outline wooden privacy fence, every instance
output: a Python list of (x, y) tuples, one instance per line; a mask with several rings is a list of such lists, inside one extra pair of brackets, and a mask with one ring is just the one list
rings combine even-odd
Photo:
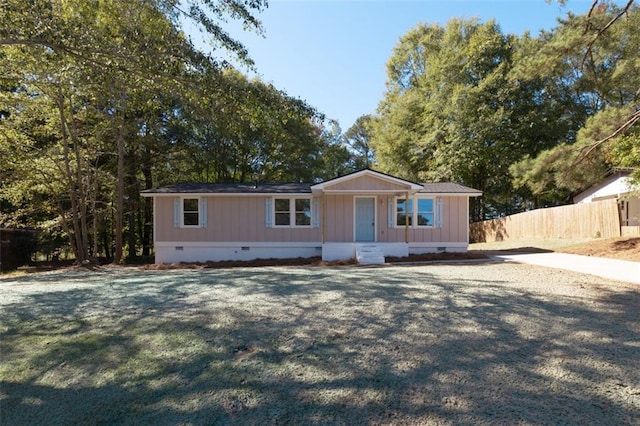
[(534, 210), (496, 219), (473, 223), (470, 226), (470, 238), (472, 242), (487, 242), (533, 238), (582, 238), (601, 237), (606, 238), (621, 237), (620, 219), (617, 201), (612, 199), (602, 201)]

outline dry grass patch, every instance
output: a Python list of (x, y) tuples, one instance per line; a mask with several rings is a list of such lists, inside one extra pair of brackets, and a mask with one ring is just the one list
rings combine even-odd
[(470, 244), (469, 249), (473, 251), (485, 252), (492, 251), (501, 251), (505, 250), (512, 251), (532, 252), (539, 251), (551, 251), (574, 254), (627, 260), (640, 262), (640, 238), (626, 238), (594, 239), (591, 238), (587, 239), (541, 239), (509, 240), (497, 242), (481, 243)]
[(122, 268), (44, 274), (0, 280), (4, 295), (0, 303), (0, 419), (2, 424), (83, 423), (148, 424), (551, 424), (560, 423), (633, 424), (640, 409), (640, 374), (637, 368), (640, 334), (637, 307), (640, 302), (639, 288), (589, 276), (523, 265), (484, 263), (480, 264), (378, 267), (189, 269), (156, 271)]
[(621, 238), (598, 240), (591, 241), (586, 244), (573, 245), (560, 248), (556, 251), (568, 253), (591, 256), (606, 257), (640, 262), (640, 238)]

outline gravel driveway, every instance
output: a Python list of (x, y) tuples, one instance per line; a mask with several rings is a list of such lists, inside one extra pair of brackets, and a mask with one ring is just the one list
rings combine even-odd
[(96, 272), (55, 273), (0, 280), (0, 419), (2, 424), (149, 424), (581, 424), (640, 424), (640, 287), (581, 274), (526, 265), (485, 262), (381, 267), (287, 267), (160, 271), (112, 268)]

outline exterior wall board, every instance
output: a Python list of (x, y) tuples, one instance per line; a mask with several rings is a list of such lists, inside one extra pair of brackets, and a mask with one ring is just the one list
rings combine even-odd
[(321, 242), (320, 229), (307, 227), (301, 228), (267, 228), (265, 222), (265, 201), (267, 197), (206, 197), (208, 202), (207, 215), (207, 228), (173, 228), (173, 203), (174, 197), (158, 197), (156, 203), (156, 241), (205, 242), (209, 241), (222, 242), (247, 241), (262, 242)]
[[(207, 228), (174, 228), (173, 205), (175, 197), (155, 197), (155, 228), (156, 262), (224, 260), (244, 260), (269, 257), (308, 257), (321, 255), (329, 259), (355, 250), (354, 231), (355, 198), (359, 196), (372, 197), (372, 193), (355, 193), (351, 194), (325, 194), (316, 205), (321, 221), (320, 228), (285, 228), (267, 227), (265, 222), (266, 196), (245, 197), (241, 196), (207, 197)], [(442, 196), (442, 228), (409, 228), (409, 244), (405, 244), (405, 227), (389, 228), (388, 204), (393, 198), (389, 193), (376, 196), (376, 244), (383, 246), (386, 255), (402, 255), (406, 252), (419, 253), (446, 251), (467, 251), (467, 196)], [(325, 244), (322, 244), (322, 227), (324, 227)]]
[[(265, 224), (265, 197), (208, 197), (208, 226), (204, 228), (173, 228), (173, 197), (157, 197), (156, 202), (156, 241), (177, 241), (194, 242), (217, 241), (222, 242), (245, 241), (268, 242), (321, 242), (321, 233), (319, 228), (267, 228)], [(466, 197), (443, 197), (443, 228), (409, 228), (409, 241), (456, 242), (466, 240)], [(325, 195), (325, 237), (327, 242), (352, 242), (354, 234), (354, 194)], [(377, 197), (377, 215), (376, 220), (377, 242), (405, 242), (405, 227), (388, 228), (388, 204), (390, 197)]]
[(349, 242), (353, 241), (354, 230), (353, 226), (354, 208), (353, 195), (325, 195), (326, 206), (325, 215), (325, 237), (327, 242)]
[[(442, 207), (443, 216), (442, 221), (442, 228), (415, 228), (409, 227), (409, 243), (416, 242), (466, 242), (467, 237), (466, 232), (467, 220), (466, 197), (442, 197), (443, 206)], [(382, 212), (381, 217), (384, 219), (383, 226), (384, 233), (380, 232), (378, 241), (389, 242), (405, 241), (405, 227), (391, 228), (387, 228), (388, 221), (386, 203), (390, 202), (386, 198), (384, 209), (378, 209)]]

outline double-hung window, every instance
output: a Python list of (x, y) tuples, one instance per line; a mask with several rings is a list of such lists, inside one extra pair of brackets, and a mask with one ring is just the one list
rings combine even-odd
[(275, 198), (274, 202), (275, 226), (306, 227), (311, 226), (311, 198)]
[(274, 200), (275, 210), (275, 226), (290, 226), (291, 220), (291, 204), (289, 199), (278, 199), (278, 198)]
[(434, 200), (431, 198), (416, 198), (416, 220), (415, 222), (417, 226), (426, 226), (430, 227), (434, 226)]
[(413, 197), (408, 199), (402, 198), (396, 198), (396, 216), (395, 225), (398, 227), (404, 226), (415, 227), (433, 227), (435, 224), (434, 198), (427, 198)]
[(184, 198), (183, 201), (182, 211), (183, 221), (183, 226), (200, 226), (199, 219), (200, 215), (199, 208), (199, 199), (195, 198)]
[(412, 226), (413, 220), (413, 213), (412, 215), (413, 207), (413, 199), (396, 199), (396, 226)]
[(183, 197), (176, 197), (174, 200), (174, 227), (177, 228), (207, 228), (207, 202), (206, 198)]
[(294, 199), (295, 209), (295, 226), (311, 226), (311, 200), (306, 198), (304, 199)]

